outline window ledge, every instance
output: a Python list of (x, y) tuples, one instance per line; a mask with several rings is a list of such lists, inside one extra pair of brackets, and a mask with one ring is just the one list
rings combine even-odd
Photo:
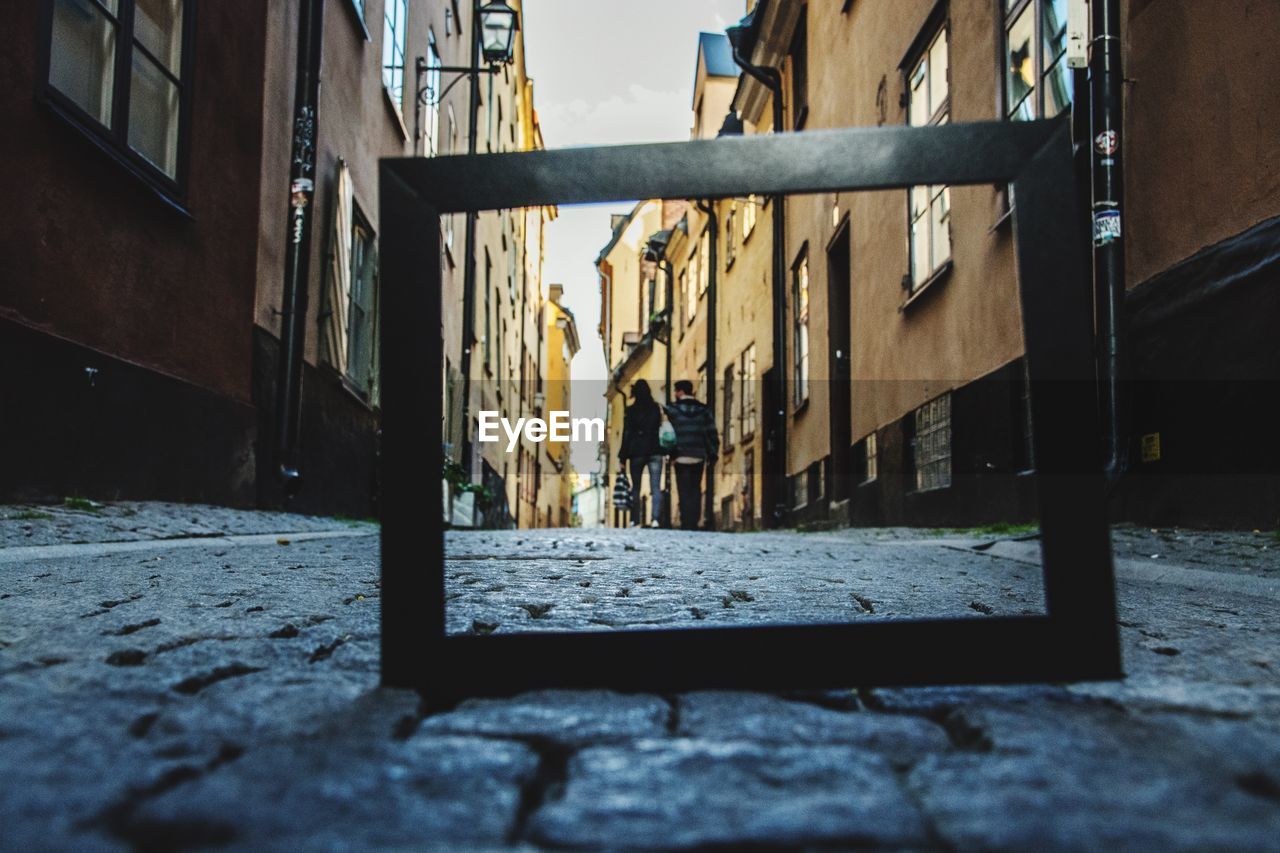
[(345, 4), (350, 14), (351, 19), (353, 23), (358, 29), (358, 31), (366, 42), (371, 41), (371, 37), (361, 11), (356, 5), (354, 0), (348, 0)]
[(811, 398), (807, 397), (796, 404), (793, 410), (793, 417), (798, 417), (808, 411)]
[(948, 260), (927, 279), (910, 293), (899, 309), (900, 313), (904, 312), (922, 298), (925, 294), (948, 278), (953, 270), (954, 264), (953, 260)]
[(64, 108), (57, 100), (54, 93), (47, 92), (40, 100), (54, 117), (99, 151), (126, 173), (141, 182), (149, 192), (169, 208), (189, 220), (195, 221), (194, 216), (186, 205), (185, 200), (175, 189), (164, 182), (151, 170), (149, 164), (145, 165), (90, 128), (73, 113)]
[(990, 228), (988, 233), (994, 233), (998, 231), (1003, 230), (1011, 226), (1014, 214), (1014, 206), (1007, 206)]
[(384, 98), (384, 102), (404, 140), (409, 140), (409, 133), (406, 127), (400, 106), (395, 103), (394, 96), (385, 85), (382, 88)]

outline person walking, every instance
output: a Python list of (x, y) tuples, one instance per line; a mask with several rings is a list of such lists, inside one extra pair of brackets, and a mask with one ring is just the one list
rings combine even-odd
[(683, 530), (696, 530), (700, 526), (703, 504), (703, 481), (707, 463), (714, 463), (718, 456), (719, 440), (712, 410), (693, 396), (693, 383), (688, 380), (679, 380), (674, 387), (676, 400), (664, 409), (675, 432), (676, 444), (673, 453), (681, 526)]
[(646, 380), (640, 379), (633, 384), (631, 391), (632, 403), (625, 408), (622, 435), (618, 457), (619, 461), (630, 468), (631, 504), (630, 520), (633, 527), (641, 525), (641, 479), (643, 471), (648, 470), (651, 499), (649, 527), (659, 528), (662, 508), (662, 492), (660, 482), (663, 459), (659, 438), (659, 430), (662, 419), (661, 409), (656, 401)]

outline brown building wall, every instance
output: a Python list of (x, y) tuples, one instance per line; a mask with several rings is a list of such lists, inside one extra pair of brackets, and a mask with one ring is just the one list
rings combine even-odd
[(263, 10), (257, 3), (198, 3), (192, 58), (186, 213), (174, 207), (40, 100), (39, 56), (48, 46), (37, 22), (44, 3), (16, 3), (6, 16), (6, 38), (0, 49), (0, 108), (6, 119), (0, 150), (11, 175), (0, 242), (0, 342), (13, 376), (0, 393), (4, 445), (13, 456), (0, 467), (0, 496), (54, 499), (67, 494), (248, 503), (253, 498), (252, 331), (259, 153), (262, 138)]
[[(854, 441), (943, 392), (988, 373), (1020, 356), (1023, 344), (1010, 228), (993, 228), (1001, 216), (999, 194), (992, 186), (952, 188), (952, 271), (908, 303), (900, 282), (908, 269), (906, 192), (820, 194), (788, 199), (788, 263), (794, 263), (802, 245), (808, 243), (811, 299), (810, 367), (814, 390), (808, 409), (796, 417), (789, 468), (793, 474), (829, 452), (826, 382), (830, 376), (827, 342), (829, 292), (827, 248), (846, 214), (851, 228), (851, 344), (855, 390), (850, 413)], [(935, 5), (921, 0), (896, 4), (857, 4), (846, 14), (834, 5), (809, 3), (809, 114), (805, 129), (906, 123), (905, 110), (899, 106), (905, 83), (898, 66)], [(994, 23), (990, 3), (958, 0), (950, 6), (950, 120), (977, 121), (995, 117)], [(876, 103), (881, 80), (888, 94)], [(795, 337), (788, 335), (789, 362)]]
[(1125, 129), (1128, 285), (1133, 286), (1202, 249), (1280, 213), (1280, 98), (1275, 97), (1275, 81), (1280, 78), (1280, 4), (1273, 2), (1203, 2), (1199, 0), (1132, 0), (1124, 5), (1126, 100)]
[(0, 92), (6, 128), (0, 136), (0, 152), (10, 171), (5, 221), (0, 231), (0, 316), (159, 374), (174, 377), (241, 405), (250, 399), (251, 316), (254, 285), (253, 251), (258, 205), (256, 177), (261, 139), (262, 9), (253, 3), (199, 3), (195, 35), (187, 215), (159, 199), (150, 189), (37, 100), (38, 53), (45, 48), (38, 26), (40, 2), (15, 5), (7, 15), (6, 38), (0, 50)]

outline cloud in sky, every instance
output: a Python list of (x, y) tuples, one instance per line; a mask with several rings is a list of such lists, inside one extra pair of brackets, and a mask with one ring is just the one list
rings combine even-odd
[(688, 138), (692, 119), (687, 88), (660, 92), (637, 82), (627, 85), (624, 93), (614, 94), (604, 99), (591, 101), (581, 97), (566, 101), (553, 101), (537, 108), (547, 146), (554, 147), (669, 141)]

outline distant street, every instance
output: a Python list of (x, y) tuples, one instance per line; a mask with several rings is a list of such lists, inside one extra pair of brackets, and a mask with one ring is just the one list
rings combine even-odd
[[(1061, 849), (1088, 847), (1276, 849), (1280, 831), (1280, 545), (1272, 534), (1116, 530), (1126, 681), (1065, 686), (807, 692), (787, 695), (703, 693), (669, 696), (554, 691), (464, 704), (425, 716), (416, 694), (378, 689), (378, 527), (361, 522), (161, 504), (102, 506), (0, 508), (0, 812), (6, 848), (30, 849), (421, 847), (804, 844)], [(776, 620), (1010, 613), (1038, 607), (1034, 541), (966, 531), (891, 530), (728, 535), (566, 530), (450, 534), (450, 626), (473, 632), (663, 624), (725, 624)]]

